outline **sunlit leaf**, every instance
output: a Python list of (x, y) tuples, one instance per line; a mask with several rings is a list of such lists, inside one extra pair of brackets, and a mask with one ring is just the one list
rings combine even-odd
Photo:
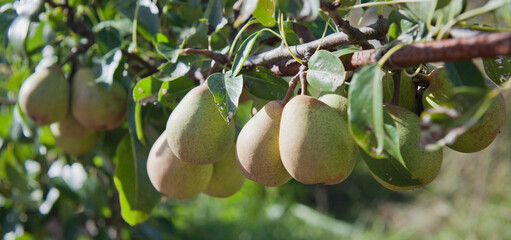
[(209, 88), (213, 95), (219, 111), (223, 118), (228, 122), (233, 118), (236, 112), (240, 95), (243, 87), (243, 76), (232, 77), (231, 72), (227, 72), (226, 74), (218, 73), (208, 76), (207, 83)]
[(329, 52), (324, 50), (320, 50), (313, 55), (310, 59), (308, 65), (309, 69), (307, 71), (307, 80), (311, 86), (322, 91), (327, 91), (334, 92), (338, 87), (344, 83), (344, 66), (338, 57)]
[(117, 166), (115, 173), (114, 180), (115, 185), (119, 193), (119, 197), (121, 208), (121, 214), (124, 220), (131, 225), (135, 225), (144, 221), (149, 217), (152, 210), (159, 201), (161, 195), (152, 185), (147, 174), (146, 164), (147, 164), (148, 149), (141, 144), (136, 137), (136, 133), (132, 131), (136, 129), (135, 114), (136, 103), (130, 99), (128, 107), (128, 119), (130, 135), (124, 137), (118, 146), (116, 154)]
[(349, 125), (351, 133), (358, 145), (372, 157), (381, 157), (383, 153), (384, 137), (382, 85), (381, 80), (384, 74), (377, 65), (369, 65), (359, 69), (353, 76), (349, 90), (349, 106), (348, 110), (349, 116)]
[(275, 7), (276, 3), (275, 0), (260, 0), (258, 1), (257, 2), (257, 6), (253, 13), (254, 17), (258, 19), (264, 26), (271, 27), (275, 25), (276, 24)]
[(257, 38), (263, 31), (257, 31), (251, 35), (242, 43), (237, 52), (233, 61), (233, 65), (232, 70), (234, 78), (238, 75), (241, 70), (246, 59), (248, 58)]

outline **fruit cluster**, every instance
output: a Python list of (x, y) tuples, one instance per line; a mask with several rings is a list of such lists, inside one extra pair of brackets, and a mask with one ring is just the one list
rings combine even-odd
[(190, 199), (202, 192), (215, 197), (228, 197), (240, 190), (244, 183), (245, 179), (237, 167), (234, 145), (235, 129), (233, 124), (228, 124), (219, 114), (212, 95), (205, 84), (193, 89), (186, 95), (172, 112), (168, 120), (166, 129), (151, 147), (147, 162), (147, 169), (149, 178), (154, 187), (163, 194), (178, 199)]
[(19, 105), (22, 111), (39, 125), (50, 125), (50, 129), (55, 139), (55, 143), (66, 153), (77, 156), (89, 153), (95, 146), (99, 138), (98, 131), (115, 129), (125, 120), (127, 102), (127, 93), (119, 83), (114, 81), (109, 92), (95, 82), (91, 68), (83, 68), (77, 71), (70, 86), (64, 75), (63, 71), (57, 66), (52, 66), (48, 68), (39, 69), (24, 81), (19, 93)]
[[(239, 133), (234, 147), (231, 147), (235, 141), (235, 131), (234, 124), (228, 124), (219, 114), (212, 95), (206, 84), (196, 87), (188, 93), (170, 115), (165, 131), (152, 147), (147, 164), (148, 174), (156, 189), (168, 196), (180, 199), (192, 198), (201, 192), (217, 197), (226, 197), (232, 195), (242, 187), (245, 177), (264, 186), (274, 187), (282, 185), (292, 178), (304, 184), (337, 184), (346, 179), (352, 171), (359, 156), (364, 160), (374, 178), (386, 188), (397, 191), (410, 190), (424, 186), (434, 180), (440, 169), (443, 161), (442, 150), (428, 152), (419, 147), (421, 129), (416, 102), (416, 88), (410, 77), (402, 79), (400, 86), (401, 96), (397, 105), (385, 104), (384, 107), (396, 125), (400, 151), (406, 168), (388, 159), (379, 159), (373, 158), (359, 148), (350, 134), (348, 120), (348, 99), (344, 94), (329, 93), (316, 98), (304, 95), (295, 96), (286, 104), (280, 101), (272, 101), (263, 106), (245, 125)], [(505, 103), (501, 95), (496, 98), (483, 118), (448, 147), (461, 152), (474, 152), (482, 150), (493, 141), (504, 121), (505, 115)], [(427, 109), (447, 101), (452, 94), (453, 86), (448, 77), (444, 67), (438, 67), (427, 76), (430, 81), (429, 86), (423, 95), (423, 106)], [(384, 78), (384, 100), (389, 102), (393, 95), (393, 81)]]

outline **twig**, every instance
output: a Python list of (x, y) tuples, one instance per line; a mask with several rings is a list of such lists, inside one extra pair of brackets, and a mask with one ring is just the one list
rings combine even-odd
[(142, 77), (146, 77), (151, 75), (159, 71), (158, 69), (146, 61), (136, 54), (130, 52), (125, 49), (121, 49), (122, 54), (128, 57), (129, 58), (134, 60), (138, 62), (143, 65), (147, 72), (147, 73), (144, 74), (140, 76)]
[(3, 105), (15, 105), (17, 103), (16, 100), (9, 99), (5, 99), (1, 98), (0, 101), (0, 106)]
[[(375, 49), (366, 39), (364, 39), (364, 35), (358, 28), (351, 26), (349, 22), (341, 17), (335, 9), (341, 5), (339, 4), (328, 3), (324, 1), (321, 1), (321, 8), (326, 15), (331, 18), (338, 28), (339, 28), (349, 36), (352, 40), (359, 44), (364, 49)], [(362, 39), (358, 42), (357, 39)]]
[(217, 53), (214, 52), (206, 49), (199, 49), (185, 48), (180, 51), (180, 54), (187, 55), (201, 55), (205, 56), (222, 64), (228, 63), (227, 62), (227, 56), (223, 54)]
[(95, 42), (95, 36), (91, 29), (82, 21), (75, 21), (74, 9), (70, 6), (68, 0), (65, 1), (63, 5), (56, 4), (50, 0), (44, 0), (49, 4), (54, 7), (62, 7), (67, 14), (67, 19), (66, 23), (69, 28), (76, 33), (87, 38), (87, 42), (71, 49), (71, 54), (63, 61), (62, 66), (66, 63), (71, 60), (77, 62), (77, 56), (81, 54), (86, 52)]
[(306, 71), (307, 67), (305, 65), (301, 65), (299, 72), (291, 79), (289, 83), (289, 87), (287, 92), (283, 100), (282, 101), (283, 106), (285, 106), (290, 99), (302, 75)]
[(300, 76), (301, 88), (301, 95), (307, 95), (307, 81), (306, 74), (303, 70), (300, 75), (298, 76)]

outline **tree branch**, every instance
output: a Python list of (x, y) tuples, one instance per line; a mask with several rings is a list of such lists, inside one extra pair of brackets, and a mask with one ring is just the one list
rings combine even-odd
[[(361, 36), (356, 39), (351, 39), (347, 34), (342, 32), (329, 35), (324, 38), (322, 44), (320, 39), (308, 43), (292, 46), (290, 48), (294, 55), (299, 58), (303, 58), (307, 52), (314, 52), (321, 42), (321, 49), (337, 49), (346, 44), (350, 44), (364, 40), (375, 39), (379, 39), (387, 34), (387, 20), (384, 18), (378, 18), (377, 22), (369, 26), (360, 28)], [(279, 47), (260, 54), (248, 57), (243, 67), (267, 66), (281, 60), (293, 58), (291, 54), (285, 46)]]
[(363, 40), (356, 42), (364, 49), (375, 49), (366, 39), (364, 39), (364, 35), (359, 29), (354, 27), (350, 25), (349, 21), (346, 20), (341, 17), (335, 9), (340, 5), (324, 2), (326, 1), (321, 1), (321, 8), (326, 15), (331, 18), (338, 28), (339, 28), (345, 33), (355, 42), (358, 38)]
[[(384, 68), (388, 70), (399, 70), (411, 66), (433, 62), (447, 62), (468, 60), (481, 57), (484, 58), (511, 55), (511, 33), (503, 32), (497, 33), (482, 34), (472, 37), (417, 43), (406, 46), (396, 51), (385, 64)], [(379, 50), (372, 49), (370, 50), (365, 50), (353, 53), (351, 56), (341, 58), (346, 70), (352, 71), (363, 65), (374, 63), (378, 61)], [(268, 65), (269, 69), (277, 75), (286, 76), (292, 76), (299, 72), (300, 64), (294, 60), (286, 60), (272, 63)]]

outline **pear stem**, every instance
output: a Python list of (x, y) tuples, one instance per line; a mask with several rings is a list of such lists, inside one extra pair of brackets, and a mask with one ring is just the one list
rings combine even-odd
[(302, 88), (301, 91), (301, 95), (307, 95), (307, 81), (305, 72), (302, 72), (300, 75), (300, 80)]
[(283, 100), (282, 101), (282, 105), (285, 106), (290, 99), (298, 83), (298, 80), (300, 80), (303, 73), (304, 76), (302, 77), (305, 78), (305, 72), (307, 69), (306, 65), (301, 65), (300, 68), (299, 72), (291, 79), (289, 83), (289, 87), (287, 92)]

